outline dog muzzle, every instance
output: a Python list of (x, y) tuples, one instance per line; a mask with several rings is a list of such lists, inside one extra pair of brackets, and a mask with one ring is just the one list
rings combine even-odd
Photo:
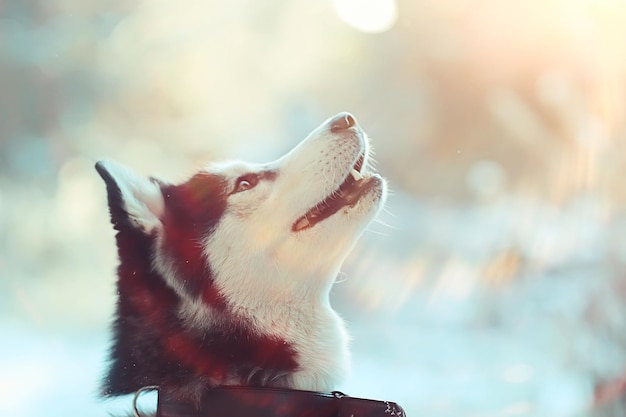
[[(157, 404), (156, 417), (313, 417), (407, 417), (401, 406), (393, 402), (351, 397), (337, 391), (326, 393), (285, 389), (229, 386), (207, 390), (198, 405), (187, 402), (182, 402), (171, 397), (163, 392), (159, 392)], [(136, 417), (142, 416), (135, 406), (140, 393), (159, 389), (156, 385), (140, 389), (136, 394), (133, 403), (134, 411)]]

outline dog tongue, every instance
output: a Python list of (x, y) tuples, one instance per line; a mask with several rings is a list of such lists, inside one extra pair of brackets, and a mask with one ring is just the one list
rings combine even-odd
[(329, 217), (341, 209), (342, 207), (354, 205), (359, 199), (362, 192), (368, 181), (356, 169), (352, 169), (345, 181), (341, 185), (338, 190), (333, 193), (324, 200), (311, 209), (303, 216), (296, 221), (292, 226), (292, 230), (295, 232), (314, 226), (319, 222)]

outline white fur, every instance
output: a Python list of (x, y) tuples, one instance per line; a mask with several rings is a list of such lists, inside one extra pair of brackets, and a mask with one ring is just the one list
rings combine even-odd
[[(332, 133), (329, 127), (330, 120), (324, 123), (288, 154), (272, 163), (264, 165), (233, 163), (212, 166), (206, 170), (224, 176), (233, 188), (237, 177), (246, 173), (273, 170), (278, 174), (275, 179), (260, 181), (253, 189), (229, 195), (225, 212), (216, 227), (204, 241), (204, 252), (213, 274), (215, 283), (236, 315), (250, 323), (261, 335), (274, 335), (291, 344), (296, 351), (299, 369), (285, 380), (285, 385), (292, 388), (319, 391), (331, 391), (346, 375), (349, 363), (348, 338), (343, 321), (329, 304), (329, 292), (345, 258), (362, 232), (384, 203), (387, 188), (384, 183), (364, 194), (353, 207), (347, 206), (312, 227), (294, 232), (292, 226), (296, 220), (338, 188), (351, 171), (360, 155), (366, 154), (361, 173), (366, 178), (372, 175), (367, 167), (368, 139), (358, 125), (348, 131)], [(157, 230), (157, 249), (153, 265), (183, 300), (180, 315), (191, 327), (209, 328), (217, 317), (212, 308), (188, 296), (176, 278), (174, 265), (159, 248), (162, 244), (161, 223), (163, 200), (158, 185), (131, 172), (116, 164), (107, 163), (106, 168), (115, 179), (123, 195), (125, 208), (139, 227), (149, 233)]]
[(164, 208), (164, 202), (159, 185), (155, 182), (149, 179), (139, 175), (119, 164), (111, 161), (104, 161), (99, 162), (113, 178), (119, 188), (122, 195), (123, 207), (128, 214), (130, 219), (135, 225), (149, 234), (157, 229), (161, 229), (162, 225), (160, 218), (162, 216)]
[[(243, 317), (253, 322), (261, 334), (274, 334), (288, 341), (295, 347), (301, 369), (291, 377), (290, 385), (294, 388), (325, 391), (331, 390), (346, 376), (349, 360), (347, 333), (342, 320), (329, 304), (329, 291), (345, 258), (361, 233), (378, 211), (383, 202), (385, 192), (365, 194), (353, 208), (346, 207), (309, 229), (294, 233), (291, 228), (294, 222), (309, 209), (325, 198), (343, 182), (361, 153), (366, 152), (367, 140), (361, 130), (355, 136), (337, 137), (324, 124), (284, 157), (265, 167), (278, 170), (278, 176), (274, 183), (263, 183), (247, 192), (231, 195), (226, 212), (216, 229), (206, 240), (206, 254), (215, 276), (215, 281), (231, 305)], [(239, 166), (233, 165), (221, 172), (238, 172), (251, 170), (249, 166), (242, 170)], [(366, 161), (362, 170), (367, 176)], [(227, 174), (231, 178), (237, 175)]]

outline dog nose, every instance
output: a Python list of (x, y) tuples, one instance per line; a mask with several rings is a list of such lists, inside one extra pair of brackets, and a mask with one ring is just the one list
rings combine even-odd
[(333, 117), (330, 122), (330, 128), (331, 132), (335, 133), (344, 130), (346, 130), (356, 125), (356, 120), (350, 113), (344, 112)]

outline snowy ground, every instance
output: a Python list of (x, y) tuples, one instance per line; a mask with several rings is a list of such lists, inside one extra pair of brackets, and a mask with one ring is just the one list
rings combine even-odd
[[(469, 416), (580, 416), (619, 415), (615, 404), (604, 414), (592, 409), (596, 383), (618, 378), (626, 368), (623, 289), (618, 270), (624, 263), (624, 223), (615, 216), (605, 216), (597, 203), (589, 199), (560, 211), (534, 203), (512, 199), (482, 206), (462, 207), (440, 202), (421, 204), (399, 194), (391, 198), (384, 223), (373, 226), (350, 258), (333, 295), (335, 307), (347, 318), (353, 337), (353, 375), (339, 388), (350, 395), (396, 401), (412, 416), (458, 417)], [(37, 284), (10, 280), (3, 292), (6, 302), (0, 324), (4, 336), (0, 349), (0, 415), (25, 417), (87, 415), (104, 417), (117, 410), (128, 410), (129, 398), (103, 402), (97, 398), (99, 378), (103, 371), (108, 341), (107, 318), (112, 308), (111, 286), (114, 257), (104, 249), (105, 267), (89, 275), (89, 261), (81, 268), (87, 283), (67, 277), (52, 291), (36, 291)], [(106, 248), (114, 242), (103, 238), (97, 247), (86, 247), (83, 256), (97, 258), (97, 248)], [(15, 260), (5, 259), (5, 270), (19, 270)], [(86, 292), (83, 302), (76, 301), (78, 292)]]

